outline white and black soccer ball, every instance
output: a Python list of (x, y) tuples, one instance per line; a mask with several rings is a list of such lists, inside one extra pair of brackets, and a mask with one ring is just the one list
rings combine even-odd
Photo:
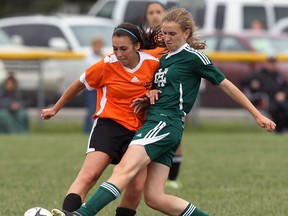
[(24, 214), (24, 216), (52, 216), (52, 215), (49, 210), (46, 209), (41, 207), (33, 207), (35, 208), (31, 208), (27, 210)]

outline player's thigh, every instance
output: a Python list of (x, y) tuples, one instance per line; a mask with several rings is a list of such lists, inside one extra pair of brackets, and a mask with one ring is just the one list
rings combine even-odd
[(79, 176), (83, 176), (99, 177), (107, 167), (110, 163), (112, 159), (112, 157), (107, 154), (103, 152), (97, 151), (93, 152), (91, 152), (87, 154), (81, 169), (79, 173)]
[(130, 183), (126, 186), (125, 191), (120, 203), (120, 206), (125, 207), (129, 207), (135, 209), (136, 209), (140, 202), (142, 197), (142, 192), (143, 192), (146, 179), (146, 167), (141, 171), (140, 171)]
[(169, 167), (161, 163), (156, 162), (152, 162), (148, 165), (147, 170), (147, 174), (145, 186), (144, 191), (145, 200), (149, 202), (157, 197), (162, 194), (164, 194), (165, 187), (165, 183), (168, 177), (169, 169)]
[(149, 157), (146, 152), (145, 148), (143, 146), (137, 145), (130, 145), (121, 160), (119, 164), (114, 167), (112, 176), (110, 177), (110, 181), (111, 179), (114, 181), (118, 182), (119, 178), (126, 178), (130, 179), (130, 181), (135, 178), (135, 176), (147, 166), (151, 161)]
[(135, 193), (135, 192), (139, 193), (143, 193), (141, 192), (143, 191), (146, 180), (147, 173), (147, 169), (146, 167), (144, 168), (139, 172), (138, 173), (132, 181), (127, 185), (126, 190), (127, 191), (132, 192), (130, 193)]

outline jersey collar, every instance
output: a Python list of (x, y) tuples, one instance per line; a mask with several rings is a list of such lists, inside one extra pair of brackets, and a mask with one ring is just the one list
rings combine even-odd
[(122, 65), (122, 66), (127, 72), (132, 73), (136, 72), (141, 66), (143, 61), (143, 54), (140, 52), (138, 52), (139, 56), (139, 62), (138, 63), (133, 69), (129, 68), (126, 67)]
[(167, 56), (164, 58), (167, 59), (172, 56), (182, 51), (185, 47), (190, 46), (188, 45), (190, 44), (186, 43), (183, 45), (175, 51), (171, 52), (168, 52)]

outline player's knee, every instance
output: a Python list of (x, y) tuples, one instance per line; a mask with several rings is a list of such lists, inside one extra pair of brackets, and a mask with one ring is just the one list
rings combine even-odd
[(125, 195), (124, 193), (123, 199), (124, 199), (126, 203), (129, 203), (129, 206), (137, 208), (137, 207), (139, 204), (141, 200), (142, 196), (142, 192), (141, 192), (125, 191)]
[(132, 188), (133, 190), (135, 195), (141, 196), (143, 191), (144, 185), (138, 184), (134, 184)]
[(94, 186), (97, 181), (99, 178), (101, 174), (96, 172), (97, 173), (83, 173), (78, 175), (77, 177), (77, 181), (82, 183), (83, 184), (89, 186)]
[(132, 181), (135, 176), (135, 173), (132, 171), (126, 169), (125, 167), (118, 164), (119, 165), (117, 165), (114, 167), (112, 175), (115, 176), (117, 176), (117, 178), (122, 178), (120, 179), (126, 178), (124, 179), (128, 178), (130, 182), (131, 181)]
[(146, 205), (150, 207), (150, 208), (157, 209), (160, 204), (158, 203), (160, 202), (159, 197), (157, 194), (155, 197), (154, 193), (145, 193), (144, 196), (144, 198)]
[(131, 186), (129, 186), (129, 190), (127, 187), (126, 190), (127, 195), (129, 195), (129, 197), (132, 197), (129, 199), (134, 200), (132, 199), (138, 200), (136, 199), (141, 199), (143, 190), (143, 187), (145, 186), (141, 185), (134, 184)]
[(135, 179), (131, 182), (129, 187), (131, 188), (130, 190), (134, 191), (134, 193), (138, 194), (142, 194), (143, 190), (144, 190), (145, 182), (143, 179), (138, 179), (140, 178), (136, 179)]
[(153, 197), (151, 200), (149, 196), (149, 198), (145, 197), (145, 201), (146, 205), (153, 209), (157, 209), (159, 205), (157, 201), (157, 199), (156, 201)]

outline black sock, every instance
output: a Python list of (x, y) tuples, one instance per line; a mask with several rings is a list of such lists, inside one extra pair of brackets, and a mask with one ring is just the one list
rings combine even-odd
[(118, 207), (116, 210), (116, 215), (114, 216), (134, 216), (136, 213), (136, 211), (128, 208)]
[(82, 200), (80, 196), (79, 195), (74, 193), (69, 193), (71, 194), (68, 194), (65, 198), (63, 202), (62, 209), (67, 211), (71, 212), (75, 211), (80, 208), (82, 204)]
[(168, 179), (173, 181), (177, 179), (179, 173), (180, 167), (182, 160), (182, 155), (176, 155), (175, 157), (174, 155), (172, 166), (170, 169)]

